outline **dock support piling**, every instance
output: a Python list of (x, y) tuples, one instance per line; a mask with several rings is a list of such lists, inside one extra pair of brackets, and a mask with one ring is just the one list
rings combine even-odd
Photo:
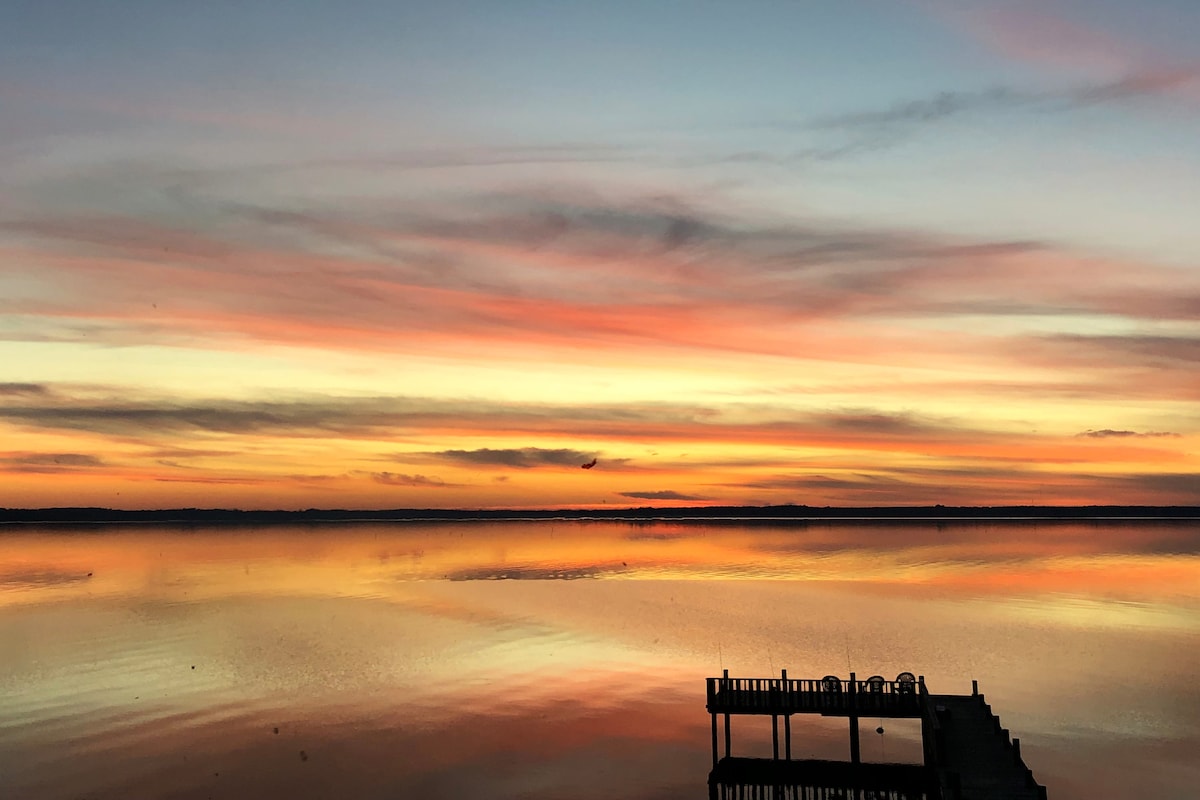
[(779, 760), (779, 740), (778, 719), (778, 715), (772, 714), (772, 728), (773, 750), (773, 760)]
[[(784, 737), (785, 741), (784, 745), (785, 759), (790, 761), (791, 757), (791, 736), (790, 713), (785, 713), (784, 718)], [(785, 699), (790, 696), (790, 692), (786, 668), (781, 669), (781, 694)], [(778, 752), (775, 757), (778, 758)]]
[(857, 714), (857, 682), (855, 673), (851, 671), (849, 683), (849, 699), (851, 712), (849, 718), (851, 762), (857, 764), (861, 762), (861, 752), (859, 730), (859, 718)]
[(861, 763), (861, 753), (859, 731), (859, 718), (851, 715), (849, 724), (850, 728), (850, 740), (851, 762), (855, 764)]
[[(724, 734), (725, 756), (729, 758), (731, 746), (730, 715), (727, 711), (724, 715)], [(729, 691), (729, 669), (723, 669), (723, 676), (722, 691)]]
[(716, 767), (718, 760), (718, 743), (717, 720), (717, 715), (713, 712), (711, 715), (712, 731), (712, 755), (713, 767)]

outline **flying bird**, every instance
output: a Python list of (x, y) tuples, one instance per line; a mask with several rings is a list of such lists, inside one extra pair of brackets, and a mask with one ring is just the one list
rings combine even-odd
[(590, 462), (585, 463), (581, 465), (581, 469), (590, 469), (597, 465), (597, 459), (593, 458)]

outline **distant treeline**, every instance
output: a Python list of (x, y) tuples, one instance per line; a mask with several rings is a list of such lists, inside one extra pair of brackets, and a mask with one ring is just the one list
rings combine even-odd
[(996, 506), (992, 507), (902, 506), (858, 508), (850, 507), (813, 507), (803, 505), (749, 506), (551, 510), (500, 509), (496, 510), (427, 509), (352, 510), (315, 509), (299, 510), (174, 509), (154, 510), (121, 510), (94, 508), (0, 509), (0, 523), (152, 523), (255, 524), (336, 523), (381, 521), (411, 521), (538, 520), (542, 519), (651, 521), (656, 520), (774, 521), (795, 520), (1003, 520), (1200, 519), (1200, 506)]

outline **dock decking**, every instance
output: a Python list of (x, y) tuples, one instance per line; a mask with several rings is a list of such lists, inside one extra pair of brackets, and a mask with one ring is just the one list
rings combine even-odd
[[(723, 677), (706, 679), (707, 708), (712, 718), (713, 771), (710, 775), (711, 800), (739, 800), (743, 798), (784, 798), (881, 797), (910, 800), (1046, 800), (1046, 792), (1022, 760), (1019, 740), (1011, 738), (972, 681), (972, 695), (933, 695), (928, 692), (923, 678), (904, 672), (891, 682), (878, 675), (861, 681), (852, 673), (848, 681), (832, 675), (821, 679), (789, 679), (785, 670), (780, 678), (730, 678), (727, 670)], [(861, 717), (918, 718), (922, 720), (923, 765), (865, 764), (861, 761), (858, 722)], [(791, 760), (791, 715), (816, 714), (849, 718), (851, 762), (797, 761)], [(772, 717), (773, 759), (734, 758), (731, 753), (730, 717), (734, 715), (763, 715)], [(718, 716), (724, 716), (725, 758), (718, 758)], [(778, 717), (784, 717), (783, 759), (780, 754)]]

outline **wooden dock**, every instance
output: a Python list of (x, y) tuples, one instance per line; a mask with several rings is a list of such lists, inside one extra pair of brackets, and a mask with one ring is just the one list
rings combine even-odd
[[(745, 798), (803, 798), (807, 799), (877, 797), (892, 800), (1046, 800), (1046, 793), (1021, 758), (1020, 743), (1003, 728), (973, 681), (971, 695), (934, 695), (928, 692), (923, 677), (904, 672), (891, 681), (877, 675), (861, 681), (852, 672), (848, 681), (832, 675), (819, 679), (789, 679), (785, 670), (779, 678), (730, 678), (727, 670), (721, 678), (707, 678), (707, 707), (712, 719), (713, 770), (709, 780), (711, 800), (741, 800)], [(923, 763), (919, 765), (862, 763), (858, 719), (865, 717), (921, 719)], [(850, 762), (792, 760), (791, 756), (791, 715), (814, 714), (849, 718)], [(732, 757), (730, 718), (735, 715), (756, 715), (772, 717), (773, 758), (751, 759)], [(718, 758), (718, 716), (724, 717), (724, 758)], [(784, 723), (781, 759), (779, 717)]]

